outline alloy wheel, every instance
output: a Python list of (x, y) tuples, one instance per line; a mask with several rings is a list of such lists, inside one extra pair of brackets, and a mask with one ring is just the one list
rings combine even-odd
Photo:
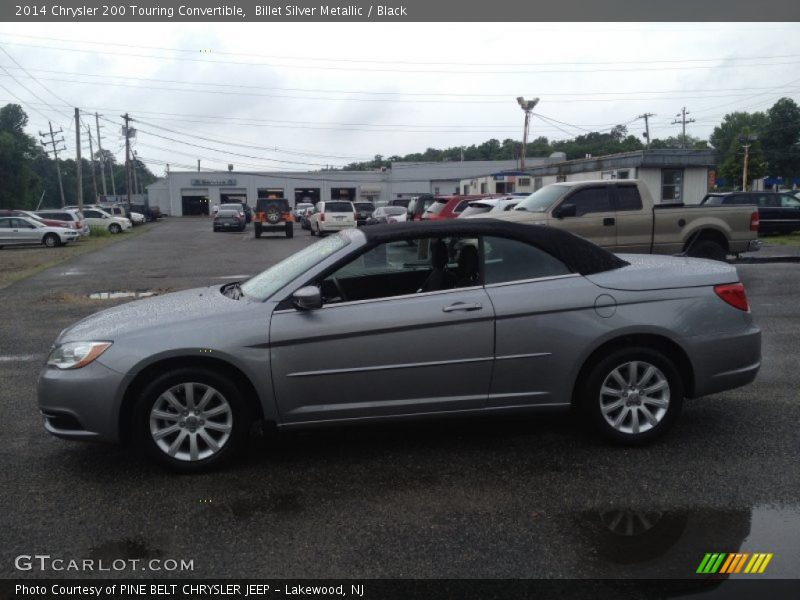
[(625, 434), (638, 434), (646, 432), (657, 426), (667, 413), (670, 401), (670, 387), (668, 379), (660, 369), (645, 361), (630, 361), (616, 367), (605, 377), (600, 390), (599, 399), (601, 414), (608, 424), (615, 430)]
[(165, 454), (180, 461), (192, 462), (207, 459), (219, 453), (230, 439), (233, 426), (233, 411), (228, 401), (218, 390), (208, 384), (193, 382), (185, 382), (173, 386), (159, 395), (153, 404), (149, 417), (149, 427), (152, 438), (158, 448)]

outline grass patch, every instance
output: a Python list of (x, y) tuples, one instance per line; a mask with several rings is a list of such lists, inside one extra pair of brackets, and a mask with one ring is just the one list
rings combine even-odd
[(765, 236), (761, 238), (764, 244), (800, 247), (800, 232), (795, 232), (790, 234), (775, 235)]
[(94, 225), (90, 225), (91, 237), (92, 239), (97, 238), (109, 237), (112, 235), (108, 229), (103, 227)]
[(101, 249), (109, 245), (141, 235), (153, 227), (153, 223), (147, 223), (121, 234), (112, 235), (108, 232), (96, 236), (93, 231), (91, 236), (66, 245), (54, 248), (47, 248), (42, 245), (32, 245), (11, 247), (7, 246), (0, 250), (0, 289), (7, 287), (13, 283), (32, 276), (51, 267), (69, 260), (74, 257)]

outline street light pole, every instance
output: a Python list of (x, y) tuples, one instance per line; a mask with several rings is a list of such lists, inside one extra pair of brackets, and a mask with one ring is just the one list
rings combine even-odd
[(530, 116), (532, 111), (539, 102), (539, 98), (534, 98), (531, 100), (526, 100), (522, 97), (517, 97), (517, 102), (525, 113), (524, 122), (523, 141), (520, 156), (520, 169), (525, 169), (525, 164), (526, 150), (529, 127)]

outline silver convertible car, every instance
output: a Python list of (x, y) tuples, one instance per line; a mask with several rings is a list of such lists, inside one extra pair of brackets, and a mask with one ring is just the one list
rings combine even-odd
[(377, 225), (343, 231), (309, 246), (249, 280), (168, 294), (115, 307), (86, 318), (60, 333), (39, 378), (38, 396), (47, 431), (61, 438), (135, 443), (164, 464), (180, 470), (198, 470), (225, 462), (243, 446), (253, 420), (264, 420), (285, 428), (451, 415), (483, 415), (577, 407), (612, 441), (633, 444), (647, 443), (665, 432), (677, 418), (684, 398), (695, 398), (751, 383), (760, 367), (760, 337), (735, 268), (721, 263), (691, 258), (612, 254), (566, 231), (479, 218), (433, 222)]

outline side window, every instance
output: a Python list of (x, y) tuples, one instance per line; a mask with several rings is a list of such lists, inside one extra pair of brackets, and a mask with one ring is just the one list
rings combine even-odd
[(781, 206), (784, 208), (800, 208), (800, 200), (794, 197), (787, 195), (781, 195)]
[(625, 185), (621, 186), (617, 186), (617, 211), (639, 211), (643, 207), (640, 195), (637, 186), (633, 185)]
[(662, 202), (680, 202), (682, 199), (682, 191), (683, 169), (662, 169), (662, 191), (661, 198)]
[(515, 240), (497, 237), (484, 237), (484, 275), (486, 285), (570, 274), (570, 270), (560, 261), (537, 247)]
[(23, 219), (16, 218), (12, 220), (12, 227), (19, 229), (32, 229), (35, 227)]
[(773, 208), (780, 207), (781, 205), (779, 196), (772, 194), (774, 195), (765, 195), (759, 196), (758, 201), (758, 205), (761, 206)]
[(439, 291), (475, 285), (479, 285), (479, 260), (477, 240), (456, 238), (425, 238), (389, 242), (377, 245), (327, 276), (319, 283), (325, 304), (377, 299)]
[(580, 216), (593, 213), (612, 212), (612, 208), (607, 186), (602, 187), (584, 188), (577, 191), (566, 198), (563, 203), (574, 204), (576, 207), (576, 216)]
[(469, 200), (463, 200), (454, 208), (453, 212), (457, 214), (463, 212), (464, 209), (466, 209), (469, 203)]
[(8, 229), (12, 228), (11, 222), (12, 220), (8, 218), (4, 218), (0, 219), (0, 229)]

